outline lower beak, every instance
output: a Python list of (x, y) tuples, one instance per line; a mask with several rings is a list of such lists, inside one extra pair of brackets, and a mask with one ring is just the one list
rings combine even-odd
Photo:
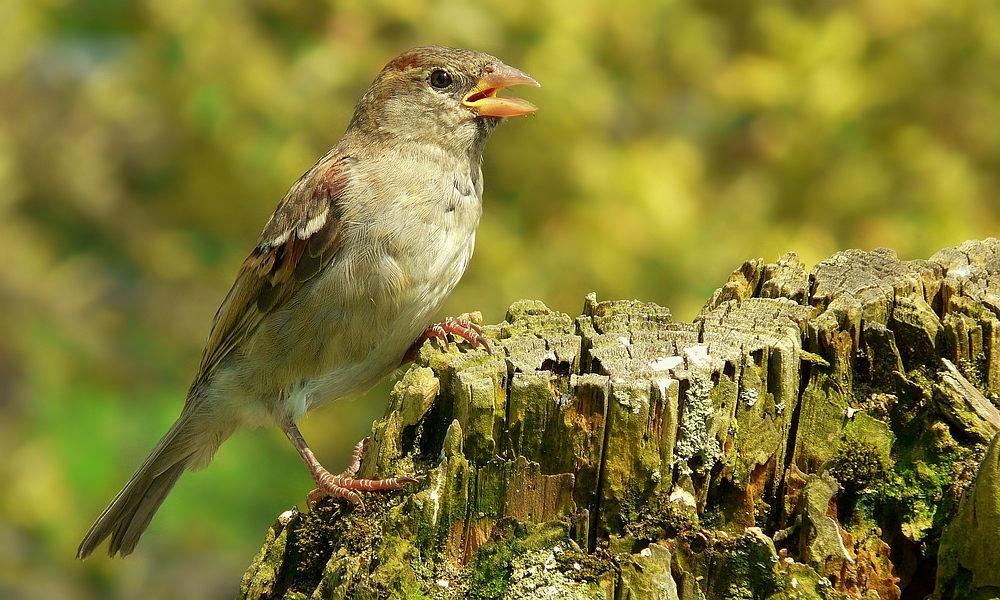
[(462, 100), (463, 105), (472, 109), (481, 117), (506, 117), (530, 114), (538, 110), (533, 104), (520, 98), (512, 97), (501, 97), (496, 95), (498, 91), (506, 87), (521, 85), (541, 86), (537, 81), (522, 71), (499, 62), (487, 68), (487, 73), (481, 77), (473, 88)]

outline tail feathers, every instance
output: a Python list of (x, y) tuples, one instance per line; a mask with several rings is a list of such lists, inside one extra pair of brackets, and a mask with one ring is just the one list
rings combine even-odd
[(185, 410), (128, 482), (99, 517), (78, 547), (77, 559), (84, 560), (106, 539), (110, 537), (108, 552), (112, 557), (117, 553), (124, 557), (132, 552), (160, 506), (185, 470), (202, 466), (208, 462), (221, 443), (232, 433), (231, 429), (225, 432), (210, 430), (195, 425), (206, 425), (201, 419), (193, 418), (186, 405)]
[(132, 484), (123, 489), (92, 527), (78, 548), (77, 558), (81, 560), (86, 559), (104, 540), (110, 536), (108, 552), (112, 557), (117, 553), (124, 557), (132, 552), (160, 506), (185, 469), (185, 464), (179, 463), (170, 466), (161, 474), (150, 481)]

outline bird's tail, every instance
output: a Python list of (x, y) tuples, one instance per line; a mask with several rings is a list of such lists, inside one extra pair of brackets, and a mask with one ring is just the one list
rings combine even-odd
[(77, 559), (86, 559), (105, 539), (110, 537), (108, 552), (111, 557), (118, 553), (124, 557), (132, 552), (161, 504), (185, 470), (203, 467), (209, 462), (221, 443), (235, 431), (235, 426), (220, 426), (217, 420), (203, 414), (199, 415), (194, 407), (188, 402), (182, 413), (139, 468), (95, 522), (78, 547)]

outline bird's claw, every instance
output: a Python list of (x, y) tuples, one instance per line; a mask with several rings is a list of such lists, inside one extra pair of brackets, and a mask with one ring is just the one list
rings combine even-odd
[(406, 352), (399, 366), (404, 365), (415, 360), (419, 354), (420, 349), (425, 341), (429, 339), (435, 339), (443, 343), (445, 349), (449, 349), (448, 333), (462, 339), (470, 344), (474, 348), (481, 348), (489, 354), (493, 354), (492, 349), (486, 337), (482, 335), (482, 329), (478, 324), (463, 318), (448, 317), (441, 322), (431, 326), (422, 333)]
[(313, 477), (318, 487), (307, 494), (307, 502), (311, 509), (317, 502), (326, 496), (348, 500), (354, 505), (363, 508), (363, 503), (358, 491), (396, 491), (402, 489), (407, 484), (416, 484), (420, 481), (411, 477), (402, 477), (382, 479), (355, 479), (360, 466), (361, 459), (371, 438), (367, 436), (356, 445), (347, 469), (339, 475), (333, 475), (317, 464), (317, 468), (313, 470)]
[(492, 356), (492, 349), (486, 338), (482, 334), (482, 328), (477, 324), (469, 320), (461, 318), (449, 317), (439, 324), (435, 326), (438, 330), (460, 337), (472, 345), (473, 348), (481, 348)]

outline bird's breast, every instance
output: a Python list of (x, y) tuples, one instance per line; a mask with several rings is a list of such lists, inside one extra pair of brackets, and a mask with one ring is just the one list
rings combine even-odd
[(310, 405), (364, 392), (396, 368), (408, 348), (428, 327), (464, 273), (474, 250), (475, 233), (481, 214), (481, 189), (468, 172), (450, 178), (416, 179), (403, 186), (364, 186), (361, 191), (374, 195), (373, 202), (363, 203), (370, 211), (364, 214), (349, 211), (345, 218), (344, 245), (325, 270), (311, 284), (315, 293), (304, 295), (312, 305), (310, 311), (315, 315), (307, 334), (316, 350), (310, 367)]

